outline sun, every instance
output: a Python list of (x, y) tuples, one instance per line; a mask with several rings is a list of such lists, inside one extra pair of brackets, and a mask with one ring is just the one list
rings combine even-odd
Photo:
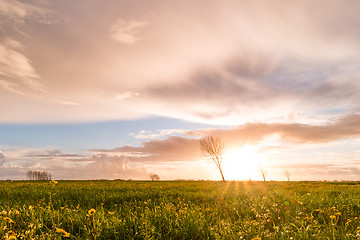
[(245, 180), (257, 178), (258, 172), (258, 167), (259, 169), (258, 163), (260, 159), (260, 155), (256, 151), (255, 146), (246, 145), (241, 148), (230, 150), (225, 153), (223, 157), (223, 170), (225, 178), (229, 180)]

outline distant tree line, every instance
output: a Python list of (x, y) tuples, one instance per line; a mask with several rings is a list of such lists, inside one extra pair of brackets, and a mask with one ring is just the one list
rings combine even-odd
[(46, 171), (37, 171), (39, 170), (31, 171), (31, 170), (27, 172), (27, 177), (28, 175), (29, 180), (51, 180), (52, 178), (52, 176), (50, 172)]

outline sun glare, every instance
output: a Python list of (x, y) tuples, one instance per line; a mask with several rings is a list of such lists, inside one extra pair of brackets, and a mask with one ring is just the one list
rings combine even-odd
[(253, 146), (245, 145), (244, 147), (227, 151), (224, 155), (223, 166), (223, 171), (226, 179), (231, 180), (244, 180), (253, 179), (258, 177), (258, 163), (260, 155), (258, 154)]

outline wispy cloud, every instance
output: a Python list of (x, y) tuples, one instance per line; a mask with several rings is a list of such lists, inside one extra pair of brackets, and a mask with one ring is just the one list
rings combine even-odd
[(138, 139), (149, 139), (147, 140), (154, 139), (158, 139), (171, 135), (179, 134), (183, 134), (187, 132), (187, 130), (183, 129), (164, 129), (160, 130), (153, 131), (147, 130), (141, 130), (140, 132), (136, 133), (131, 133), (128, 135), (133, 136)]
[(20, 90), (20, 86), (17, 84), (9, 81), (1, 80), (0, 81), (0, 87), (1, 87), (7, 91), (10, 92), (15, 93), (21, 95), (26, 95)]
[(115, 95), (114, 99), (117, 100), (121, 100), (119, 101), (123, 100), (139, 96), (140, 94), (141, 93), (128, 91), (126, 92), (120, 93), (116, 95)]
[[(8, 39), (0, 43), (0, 75), (4, 79), (8, 80), (1, 80), (4, 82), (8, 82), (7, 85), (3, 84), (7, 90), (14, 92), (20, 93), (22, 91), (14, 89), (14, 85), (18, 84), (22, 84), (34, 90), (38, 91), (42, 91), (43, 87), (39, 80), (39, 75), (37, 74), (30, 61), (22, 52), (24, 47), (18, 42), (12, 39)], [(16, 83), (12, 83), (13, 80)]]
[(119, 43), (126, 45), (134, 45), (136, 44), (143, 38), (142, 33), (143, 30), (149, 23), (145, 21), (133, 20), (127, 20), (120, 18), (118, 18), (110, 29), (109, 34), (110, 39), (111, 39)]
[(1, 14), (11, 18), (22, 18), (26, 16), (29, 12), (29, 11), (33, 11), (36, 8), (23, 3), (19, 1), (3, 0), (0, 3), (0, 12)]
[(3, 37), (0, 41), (0, 78), (2, 88), (10, 92), (20, 95), (31, 95), (28, 91), (43, 92), (44, 90), (44, 84), (40, 81), (41, 78), (35, 69), (27, 51), (26, 47), (22, 42), (24, 38), (31, 38), (28, 34), (22, 30), (26, 24), (26, 21), (33, 19), (38, 22), (45, 18), (46, 14), (48, 11), (44, 8), (18, 1), (12, 1), (4, 0), (0, 2), (0, 33)]

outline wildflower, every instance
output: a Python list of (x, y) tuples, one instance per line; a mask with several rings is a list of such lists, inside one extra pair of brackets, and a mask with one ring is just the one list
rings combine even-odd
[(115, 212), (108, 211), (108, 214), (113, 215), (114, 213)]
[(63, 237), (70, 237), (70, 233), (66, 232), (65, 230), (60, 228), (56, 228), (56, 233), (58, 233), (62, 234)]
[(334, 214), (336, 215), (341, 215), (341, 212), (337, 212), (337, 213)]
[(2, 218), (9, 223), (15, 223), (13, 220), (7, 217)]
[(257, 237), (255, 238), (251, 239), (253, 240), (261, 240), (261, 238)]
[(337, 217), (335, 215), (331, 215), (330, 218), (331, 219), (335, 219)]
[(16, 240), (17, 239), (16, 236), (12, 236), (14, 235), (10, 236), (6, 239), (11, 240)]
[(12, 230), (11, 230), (7, 232), (7, 235), (10, 236), (14, 236), (17, 234)]
[(89, 215), (94, 215), (96, 212), (96, 210), (92, 208), (92, 210), (91, 208), (88, 212)]
[(55, 180), (51, 180), (50, 183), (54, 185), (58, 184), (59, 183)]

